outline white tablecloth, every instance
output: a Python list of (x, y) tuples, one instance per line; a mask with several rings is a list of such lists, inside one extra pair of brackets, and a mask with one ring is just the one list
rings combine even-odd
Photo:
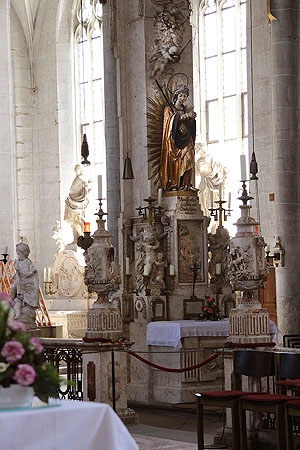
[[(164, 321), (150, 322), (147, 327), (147, 345), (166, 346), (181, 348), (181, 337), (200, 336), (229, 336), (229, 319), (225, 319), (220, 321), (195, 321), (191, 320), (169, 321)], [(277, 334), (278, 330), (273, 321), (270, 321), (270, 334)]]
[(61, 401), (61, 405), (47, 408), (13, 411), (0, 411), (0, 448), (4, 450), (138, 450), (137, 444), (117, 415), (109, 405), (100, 403), (72, 401)]

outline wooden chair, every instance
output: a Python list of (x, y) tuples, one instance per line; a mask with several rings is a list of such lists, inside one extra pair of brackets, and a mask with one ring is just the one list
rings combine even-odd
[(247, 450), (246, 411), (251, 411), (271, 413), (276, 414), (276, 430), (277, 450), (284, 450), (287, 448), (286, 435), (286, 428), (287, 420), (285, 417), (285, 403), (290, 400), (293, 400), (291, 396), (286, 395), (287, 389), (294, 391), (295, 389), (300, 387), (300, 381), (298, 378), (300, 375), (300, 354), (284, 353), (277, 353), (275, 356), (275, 361), (277, 368), (277, 376), (281, 379), (274, 383), (280, 393), (276, 394), (261, 394), (241, 396), (239, 400), (240, 416), (241, 446), (241, 450)]
[(239, 411), (239, 400), (241, 396), (246, 394), (251, 395), (258, 394), (244, 391), (241, 390), (241, 375), (259, 378), (275, 374), (274, 363), (274, 354), (271, 352), (263, 352), (251, 350), (233, 351), (233, 364), (234, 368), (233, 377), (234, 390), (210, 391), (201, 392), (196, 394), (197, 402), (197, 423), (198, 445), (198, 450), (204, 450), (204, 437), (203, 414), (203, 410), (205, 406), (211, 406), (223, 408), (230, 408), (232, 417), (232, 444), (233, 450), (240, 450), (240, 434)]
[(300, 417), (300, 400), (291, 400), (285, 403), (285, 422), (286, 440), (287, 444), (286, 449), (289, 450), (294, 450), (293, 426), (293, 417)]

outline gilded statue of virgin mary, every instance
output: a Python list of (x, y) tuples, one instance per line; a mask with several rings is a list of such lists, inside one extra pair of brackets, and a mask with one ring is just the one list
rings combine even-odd
[(196, 113), (190, 110), (186, 107), (185, 103), (189, 95), (189, 90), (186, 84), (178, 84), (169, 96), (168, 91), (161, 88), (158, 96), (154, 99), (147, 99), (150, 103), (148, 115), (150, 124), (149, 129), (153, 132), (148, 135), (150, 141), (149, 150), (149, 159), (152, 165), (152, 178), (161, 186), (164, 191), (189, 190), (194, 190), (192, 183), (193, 170), (195, 163), (195, 157)]

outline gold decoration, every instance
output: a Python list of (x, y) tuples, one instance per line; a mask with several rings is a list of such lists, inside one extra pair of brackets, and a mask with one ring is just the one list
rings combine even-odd
[(278, 19), (271, 14), (271, 0), (267, 0), (267, 9), (268, 23), (270, 23), (270, 24), (274, 21), (278, 21)]

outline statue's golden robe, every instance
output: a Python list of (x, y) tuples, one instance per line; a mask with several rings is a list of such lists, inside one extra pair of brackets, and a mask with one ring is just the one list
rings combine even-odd
[(161, 181), (163, 190), (178, 189), (181, 187), (181, 178), (184, 174), (186, 172), (194, 167), (195, 153), (194, 147), (195, 137), (195, 120), (189, 117), (187, 118), (183, 118), (185, 110), (181, 112), (179, 111), (173, 112), (169, 106), (166, 106), (164, 110), (164, 116), (162, 142), (161, 155)]

